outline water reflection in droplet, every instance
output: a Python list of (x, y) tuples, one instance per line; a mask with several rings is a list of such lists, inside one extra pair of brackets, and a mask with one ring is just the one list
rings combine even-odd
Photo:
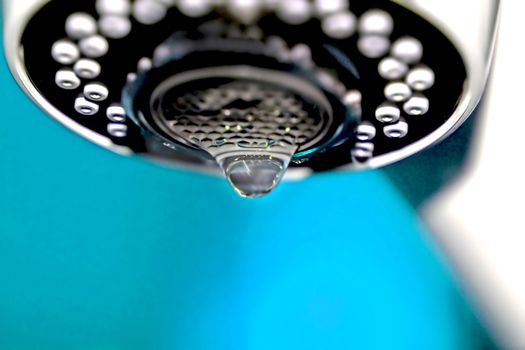
[(257, 198), (272, 192), (281, 181), (286, 171), (291, 160), (291, 157), (275, 157), (270, 154), (266, 155), (253, 155), (232, 157), (228, 157), (222, 160), (220, 164), (229, 182), (232, 186), (241, 196), (249, 198)]

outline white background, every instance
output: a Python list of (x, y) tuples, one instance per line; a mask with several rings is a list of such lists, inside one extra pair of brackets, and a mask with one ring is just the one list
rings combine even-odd
[(471, 166), (467, 174), (428, 205), (425, 214), (434, 229), (436, 237), (456, 266), (459, 274), (480, 305), (500, 341), (512, 349), (525, 349), (525, 3), (519, 0), (503, 0), (498, 45), (483, 127), (476, 139), (476, 153), (471, 162)]

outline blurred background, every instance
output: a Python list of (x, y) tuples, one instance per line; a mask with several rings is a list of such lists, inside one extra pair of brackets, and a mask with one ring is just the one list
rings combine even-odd
[(165, 168), (135, 159), (127, 159), (103, 150), (68, 131), (38, 109), (17, 87), (2, 57), (0, 64), (0, 100), (3, 106), (0, 129), (0, 349), (331, 349), (460, 349), (525, 348), (522, 330), (525, 325), (525, 278), (522, 273), (525, 226), (520, 215), (525, 192), (519, 152), (525, 120), (520, 104), (521, 82), (525, 79), (521, 61), (521, 3), (504, 3), (499, 46), (493, 77), (483, 114), (474, 128), (477, 138), (468, 160), (468, 167), (436, 196), (423, 202), (405, 195), (402, 184), (385, 171), (319, 175), (302, 182), (284, 184), (272, 196), (254, 201), (239, 199), (221, 179)]

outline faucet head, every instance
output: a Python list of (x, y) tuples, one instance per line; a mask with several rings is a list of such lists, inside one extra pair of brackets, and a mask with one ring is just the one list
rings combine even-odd
[(224, 175), (240, 195), (256, 198), (270, 192), (286, 177), (303, 177), (316, 172), (380, 167), (405, 158), (427, 147), (452, 132), (465, 117), (460, 109), (465, 98), (466, 67), (457, 47), (441, 30), (412, 10), (390, 1), (353, 1), (312, 1), (307, 0), (273, 1), (216, 1), (98, 0), (78, 2), (52, 0), (37, 6), (27, 21), (18, 42), (19, 49), (10, 60), (16, 77), (37, 102), (64, 124), (97, 143), (124, 154), (134, 154), (179, 167)]

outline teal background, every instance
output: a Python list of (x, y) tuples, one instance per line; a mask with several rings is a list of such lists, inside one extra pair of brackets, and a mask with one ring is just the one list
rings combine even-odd
[(410, 205), (381, 172), (320, 175), (299, 183), (286, 183), (268, 198), (247, 201), (236, 196), (224, 180), (165, 168), (136, 159), (120, 157), (93, 145), (70, 132), (40, 111), (16, 86), (2, 58), (0, 62), (0, 103), (2, 107), (0, 130), (0, 349), (17, 349), (193, 349), (478, 349), (482, 343), (477, 323), (448, 269)]

